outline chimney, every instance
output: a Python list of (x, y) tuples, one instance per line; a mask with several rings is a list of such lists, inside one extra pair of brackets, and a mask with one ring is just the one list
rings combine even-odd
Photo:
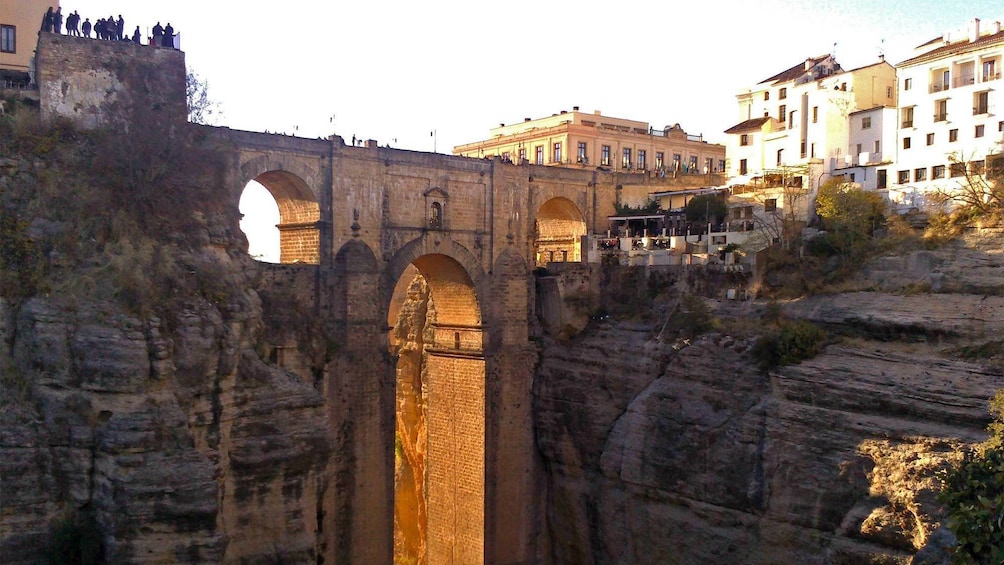
[(879, 53), (879, 62), (885, 62), (885, 58), (884, 54)]
[[(573, 110), (574, 112), (578, 112), (579, 110), (579, 106), (573, 106)], [(999, 23), (998, 24), (999, 26)]]
[(946, 31), (943, 35), (943, 41), (946, 45), (950, 43), (951, 41), (951, 33), (950, 31)]
[(526, 117), (524, 118), (524, 122), (530, 122), (532, 118)]
[(594, 110), (594, 115), (596, 116), (600, 116), (601, 114), (600, 110)]
[(980, 18), (974, 18), (970, 24), (970, 28), (969, 41), (973, 42), (977, 41), (980, 37)]
[(560, 113), (562, 115), (566, 114), (568, 112), (565, 110), (561, 110)]
[(806, 59), (805, 63), (804, 68), (805, 71), (809, 71), (813, 66), (814, 64), (814, 60), (810, 58)]
[(506, 125), (503, 123), (499, 123), (499, 127), (503, 127)]
[(994, 21), (991, 27), (992, 31), (993, 34), (997, 34), (1001, 32), (1001, 22), (999, 21)]

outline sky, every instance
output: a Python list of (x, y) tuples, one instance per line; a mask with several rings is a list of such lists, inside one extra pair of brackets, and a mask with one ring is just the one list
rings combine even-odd
[(492, 127), (550, 115), (577, 106), (583, 111), (647, 122), (657, 129), (678, 123), (690, 134), (702, 134), (708, 142), (725, 142), (724, 130), (740, 121), (735, 94), (810, 57), (833, 53), (845, 70), (875, 63), (882, 52), (892, 64), (910, 58), (913, 48), (978, 16), (985, 25), (1004, 18), (1004, 4), (988, 0), (786, 0), (634, 0), (622, 3), (555, 0), (480, 2), (469, 0), (280, 1), (260, 4), (219, 0), (130, 1), (84, 0), (62, 2), (64, 15), (74, 10), (92, 19), (122, 14), (130, 34), (138, 24), (145, 37), (157, 21), (180, 32), (187, 65), (207, 83), (210, 96), (221, 108), (213, 123), (237, 129), (288, 133), (305, 137), (353, 136), (404, 149), (450, 153), (454, 146), (487, 138)]

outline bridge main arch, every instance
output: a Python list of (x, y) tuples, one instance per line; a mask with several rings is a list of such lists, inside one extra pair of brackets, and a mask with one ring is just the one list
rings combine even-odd
[(240, 174), (245, 186), (252, 181), (259, 183), (271, 194), (279, 210), (279, 259), (279, 263), (297, 263), (318, 264), (320, 260), (320, 213), (319, 196), (314, 187), (320, 186), (319, 172), (294, 159), (279, 159), (266, 155), (260, 155), (241, 164)]
[(396, 279), (395, 290), (386, 299), (391, 348), (395, 364), (395, 441), (394, 530), (395, 561), (422, 563), (481, 563), (485, 562), (486, 490), (486, 368), (483, 312), (476, 281), (484, 282), (484, 275), (474, 258), (460, 245), (439, 236), (425, 236), (405, 246), (387, 266), (388, 281)]

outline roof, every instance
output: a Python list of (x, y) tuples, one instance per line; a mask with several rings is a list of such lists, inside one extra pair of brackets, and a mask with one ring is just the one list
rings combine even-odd
[(755, 131), (760, 129), (764, 123), (771, 119), (768, 117), (761, 117), (744, 121), (726, 130), (723, 132), (729, 134), (740, 133), (750, 131)]
[[(967, 37), (960, 41), (950, 43), (901, 62), (896, 65), (896, 67), (909, 66), (926, 62), (987, 47), (999, 43), (1004, 43), (1004, 31), (983, 36), (972, 42)], [(927, 45), (935, 43), (936, 39), (923, 44)]]
[(810, 69), (830, 56), (824, 55), (818, 57), (812, 58), (802, 61), (788, 69), (780, 73), (762, 81), (758, 84), (782, 82), (793, 80), (803, 75), (807, 70), (805, 66), (806, 62), (811, 61)]

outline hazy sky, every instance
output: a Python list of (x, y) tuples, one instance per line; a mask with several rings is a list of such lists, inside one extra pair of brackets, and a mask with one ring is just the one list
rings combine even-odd
[(208, 82), (211, 97), (219, 102), (224, 113), (218, 124), (244, 130), (282, 132), (315, 138), (336, 133), (348, 141), (354, 136), (401, 148), (448, 153), (453, 146), (486, 138), (491, 127), (544, 116), (577, 106), (583, 111), (648, 122), (657, 128), (678, 123), (690, 134), (703, 134), (708, 141), (724, 142), (723, 131), (740, 120), (734, 94), (809, 57), (833, 52), (846, 70), (876, 62), (881, 50), (892, 64), (909, 58), (914, 47), (978, 16), (986, 25), (1004, 18), (1004, 4), (987, 0), (854, 0), (832, 1), (730, 0), (635, 0), (623, 3), (555, 0), (480, 2), (472, 0), (346, 1), (290, 1), (258, 3), (211, 0), (132, 1), (83, 0), (63, 3), (63, 14), (76, 10), (92, 20), (122, 13), (130, 35), (138, 24), (146, 37), (155, 23), (171, 24), (180, 34), (188, 66)]

